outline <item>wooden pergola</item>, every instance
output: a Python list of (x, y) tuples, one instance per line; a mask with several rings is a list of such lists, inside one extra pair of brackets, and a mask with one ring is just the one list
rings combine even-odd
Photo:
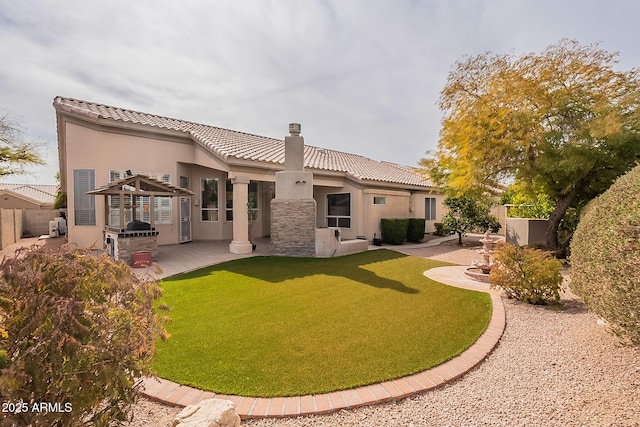
[[(118, 231), (123, 231), (126, 229), (125, 218), (125, 210), (131, 207), (132, 211), (133, 222), (136, 220), (136, 210), (138, 197), (149, 197), (150, 225), (154, 230), (154, 212), (155, 208), (154, 197), (168, 197), (191, 196), (195, 194), (190, 191), (173, 185), (141, 174), (134, 174), (123, 179), (115, 181), (91, 191), (86, 194), (101, 195), (105, 196), (105, 227), (109, 227), (108, 223), (109, 213), (109, 204), (106, 199), (109, 196), (119, 196), (119, 224)], [(131, 196), (131, 205), (125, 206), (125, 196)]]

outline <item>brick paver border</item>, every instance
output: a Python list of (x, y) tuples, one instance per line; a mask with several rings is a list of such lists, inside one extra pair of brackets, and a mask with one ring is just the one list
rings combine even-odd
[[(482, 362), (498, 344), (506, 325), (505, 311), (500, 297), (496, 292), (491, 292), (492, 308), (492, 316), (488, 327), (475, 343), (462, 353), (447, 362), (425, 371), (402, 378), (368, 386), (325, 394), (278, 398), (261, 398), (225, 395), (200, 390), (160, 378), (144, 378), (142, 394), (151, 399), (173, 406), (184, 407), (212, 397), (231, 400), (236, 404), (236, 410), (242, 419), (285, 417), (316, 414), (326, 414), (345, 409), (350, 409), (398, 400), (439, 387), (456, 380)], [(459, 267), (440, 267), (439, 281), (454, 286), (474, 289), (459, 283), (458, 276), (461, 272)], [(455, 280), (447, 283), (446, 276), (450, 274)]]

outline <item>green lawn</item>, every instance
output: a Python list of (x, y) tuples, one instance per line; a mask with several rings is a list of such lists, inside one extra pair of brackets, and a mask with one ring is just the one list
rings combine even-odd
[(164, 300), (171, 309), (170, 340), (158, 343), (153, 368), (159, 376), (184, 384), (225, 394), (271, 397), (322, 393), (374, 383), (415, 373), (446, 361), (468, 348), (486, 330), (491, 314), (491, 302), (488, 294), (449, 287), (423, 277), (424, 270), (448, 264), (404, 255), (388, 250), (378, 250), (332, 259), (269, 257), (255, 257), (232, 261), (163, 280)]

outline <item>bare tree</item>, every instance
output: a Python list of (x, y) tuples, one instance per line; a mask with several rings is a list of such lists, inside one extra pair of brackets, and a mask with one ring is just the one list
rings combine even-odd
[(26, 137), (20, 124), (8, 114), (6, 113), (0, 115), (0, 177), (11, 175), (17, 175), (26, 173), (27, 166), (40, 165), (45, 163), (38, 152), (39, 146), (37, 142), (30, 140)]

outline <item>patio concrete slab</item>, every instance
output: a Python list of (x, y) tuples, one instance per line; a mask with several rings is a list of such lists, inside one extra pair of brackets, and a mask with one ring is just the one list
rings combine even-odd
[(266, 256), (271, 254), (271, 242), (267, 239), (260, 239), (256, 241), (256, 250), (248, 254), (234, 254), (229, 252), (229, 247), (230, 241), (194, 241), (182, 244), (162, 245), (158, 246), (158, 256), (156, 261), (152, 267), (148, 268), (131, 269), (138, 274), (149, 274), (156, 277), (155, 268), (159, 267), (161, 271), (158, 278), (163, 278), (178, 274), (192, 271), (212, 265), (231, 260), (255, 256)]
[[(271, 255), (271, 243), (268, 238), (256, 239), (256, 250), (248, 254), (234, 254), (229, 252), (229, 241), (196, 240), (181, 244), (162, 245), (158, 246), (158, 255), (152, 267), (131, 269), (139, 275), (150, 274), (156, 277), (155, 270), (158, 266), (162, 270), (158, 277), (163, 278), (178, 274), (192, 271), (215, 264), (236, 259), (254, 256), (266, 256)], [(427, 243), (413, 244), (407, 244), (399, 247), (389, 246), (369, 246), (369, 250), (384, 249), (414, 249), (425, 247), (437, 246), (443, 242), (455, 239), (457, 236), (447, 236), (431, 240)]]

